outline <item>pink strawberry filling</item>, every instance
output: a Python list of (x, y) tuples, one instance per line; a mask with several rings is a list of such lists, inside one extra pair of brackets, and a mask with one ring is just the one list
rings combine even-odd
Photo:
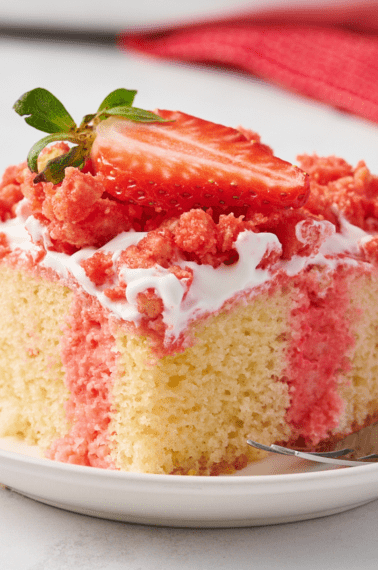
[(328, 436), (330, 431), (338, 425), (343, 408), (342, 402), (337, 390), (338, 380), (351, 369), (348, 356), (355, 343), (350, 323), (358, 320), (357, 310), (354, 315), (349, 308), (349, 293), (346, 283), (347, 271), (340, 266), (333, 278), (333, 285), (323, 294), (315, 277), (309, 273), (299, 278), (299, 285), (302, 292), (296, 307), (292, 312), (292, 323), (291, 341), (288, 353), (288, 366), (286, 371), (291, 395), (291, 404), (287, 414), (287, 419), (296, 429), (299, 436), (307, 443), (315, 445)]
[(117, 371), (114, 347), (114, 337), (111, 330), (111, 325), (103, 310), (93, 298), (86, 294), (76, 295), (67, 324), (61, 347), (63, 365), (66, 371), (67, 387), (71, 394), (66, 406), (66, 412), (70, 428), (68, 434), (54, 442), (48, 453), (48, 457), (64, 462), (110, 469), (115, 468), (109, 452), (109, 434), (108, 429), (112, 408), (110, 390)]

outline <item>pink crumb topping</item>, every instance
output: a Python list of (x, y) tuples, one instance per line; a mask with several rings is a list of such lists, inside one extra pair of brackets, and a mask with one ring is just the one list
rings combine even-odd
[(149, 319), (155, 319), (162, 314), (164, 309), (164, 305), (162, 300), (156, 293), (155, 289), (149, 288), (142, 292), (138, 293), (137, 298), (137, 304), (138, 312), (145, 316)]
[(8, 240), (6, 234), (5, 234), (2, 232), (0, 232), (0, 260), (11, 252), (11, 248), (9, 246)]
[(89, 258), (82, 261), (81, 264), (84, 269), (86, 274), (89, 278), (96, 286), (100, 286), (111, 280), (114, 274), (112, 256), (112, 254), (101, 251), (97, 251), (94, 255)]
[(24, 164), (17, 166), (11, 166), (7, 168), (0, 183), (0, 220), (3, 221), (15, 217), (15, 208), (18, 202), (24, 197), (20, 187), (19, 179), (19, 175), (26, 165)]
[(365, 243), (360, 243), (360, 249), (364, 259), (369, 262), (376, 267), (378, 267), (378, 236), (375, 236)]
[(303, 155), (298, 157), (299, 165), (310, 174), (310, 194), (307, 202), (304, 207), (307, 211), (330, 221), (337, 226), (338, 224), (334, 208), (340, 211), (349, 222), (367, 231), (378, 231), (378, 176), (372, 175), (364, 162), (360, 161), (354, 169), (342, 159), (332, 156), (326, 158), (316, 156)]

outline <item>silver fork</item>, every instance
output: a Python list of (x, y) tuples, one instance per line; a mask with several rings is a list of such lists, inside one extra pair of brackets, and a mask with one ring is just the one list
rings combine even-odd
[(354, 466), (359, 466), (371, 463), (377, 463), (374, 461), (368, 461), (371, 460), (378, 459), (378, 454), (371, 454), (366, 456), (360, 457), (356, 460), (338, 459), (338, 457), (342, 457), (354, 451), (353, 449), (347, 448), (341, 450), (326, 452), (303, 452), (273, 444), (269, 446), (262, 444), (252, 440), (248, 439), (247, 444), (253, 447), (261, 450), (279, 454), (286, 455), (321, 463), (333, 464), (339, 466), (345, 466), (349, 467)]

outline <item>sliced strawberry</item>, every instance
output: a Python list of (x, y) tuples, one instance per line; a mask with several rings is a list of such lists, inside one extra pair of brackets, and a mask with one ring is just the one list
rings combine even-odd
[(166, 123), (139, 123), (117, 118), (109, 118), (99, 124), (91, 155), (94, 170), (106, 176), (105, 189), (118, 200), (153, 206), (156, 212), (166, 211), (177, 215), (194, 207), (208, 207), (224, 209), (251, 207), (259, 209), (268, 205), (278, 208), (299, 207), (306, 201), (309, 191), (308, 176), (300, 169), (274, 156), (265, 145), (249, 140), (242, 132), (178, 112), (156, 111), (160, 116), (170, 121)]

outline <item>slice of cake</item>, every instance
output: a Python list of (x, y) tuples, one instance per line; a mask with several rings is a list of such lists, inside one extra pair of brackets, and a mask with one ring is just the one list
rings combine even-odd
[(138, 472), (212, 475), (231, 472), (260, 457), (260, 452), (248, 446), (246, 439), (320, 449), (373, 422), (378, 417), (378, 289), (377, 268), (378, 180), (361, 161), (355, 169), (339, 158), (299, 157), (301, 169), (275, 157), (254, 132), (217, 125), (178, 112), (158, 111), (154, 114), (132, 107), (135, 92), (120, 89), (106, 97), (96, 114), (87, 115), (78, 128), (60, 102), (43, 89), (26, 93), (14, 106), (30, 125), (50, 133), (30, 150), (28, 162), (6, 169), (0, 188), (1, 326), (0, 335), (0, 436), (17, 436), (41, 447), (47, 457), (65, 462)]

